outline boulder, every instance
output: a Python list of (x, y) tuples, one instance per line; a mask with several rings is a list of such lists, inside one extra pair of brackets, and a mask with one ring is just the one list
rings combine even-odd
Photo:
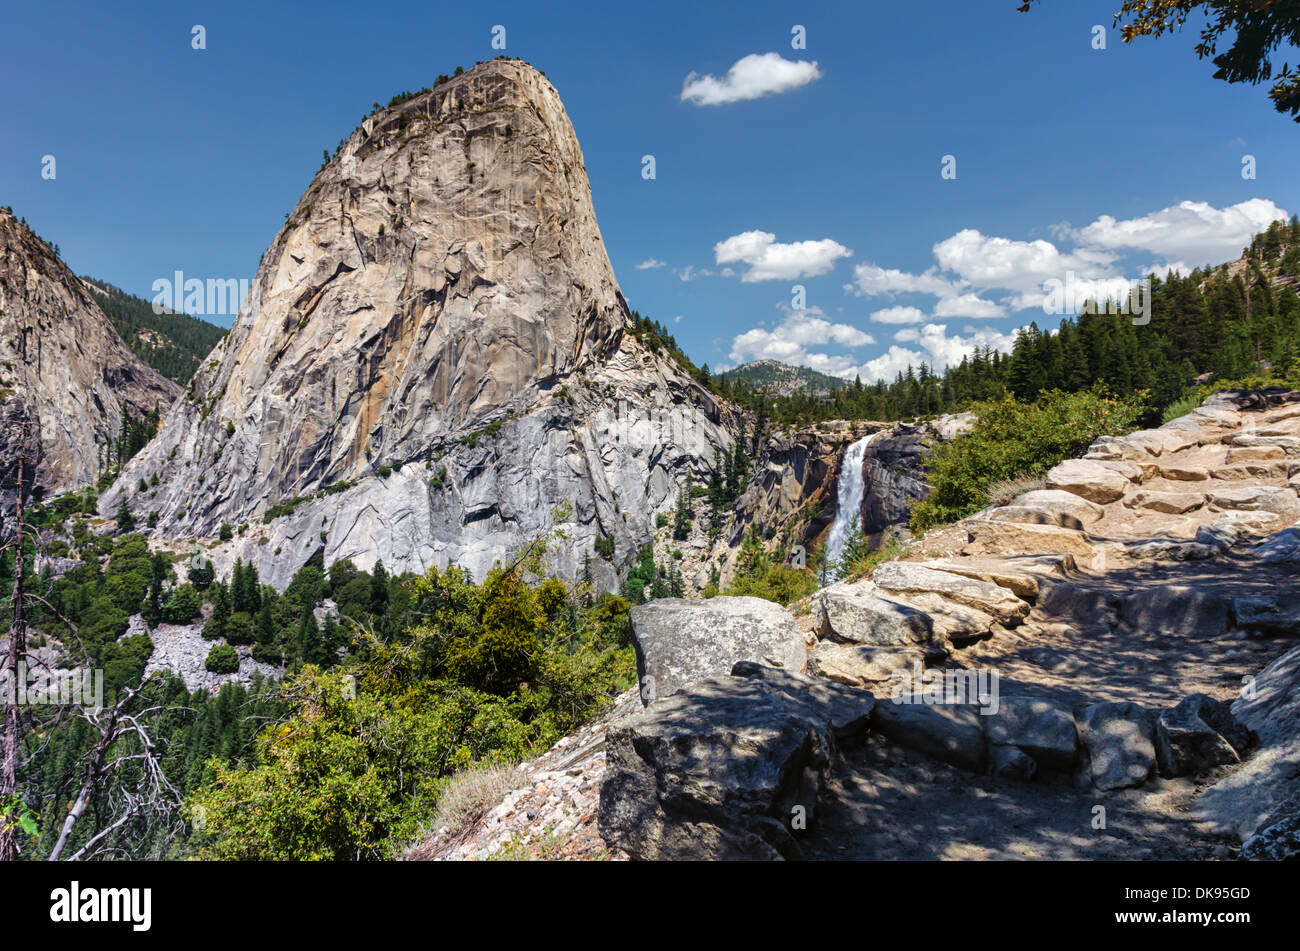
[(1271, 635), (1286, 636), (1300, 636), (1300, 598), (1293, 592), (1234, 597), (1232, 605), (1237, 625), (1241, 628)]
[(1210, 473), (1207, 467), (1201, 465), (1183, 464), (1160, 466), (1159, 477), (1172, 481), (1204, 481), (1210, 479)]
[(705, 678), (607, 730), (606, 769), (597, 815), (598, 827), (605, 842), (637, 859), (770, 859), (799, 856), (798, 835), (813, 823), (840, 744), (861, 741), (869, 727), (875, 700), (865, 691), (752, 664), (737, 664), (735, 675)]
[(853, 686), (863, 687), (889, 680), (899, 669), (910, 669), (914, 666), (924, 667), (925, 653), (919, 649), (886, 647), (859, 644), (845, 645), (823, 640), (808, 655), (807, 674)]
[(1073, 493), (1057, 490), (1036, 490), (1021, 495), (1005, 506), (992, 509), (986, 515), (988, 520), (1047, 525), (1080, 530), (1102, 518), (1104, 514), (1102, 507)]
[(1300, 497), (1295, 490), (1289, 487), (1273, 486), (1251, 486), (1247, 487), (1218, 489), (1207, 493), (1207, 500), (1211, 510), (1218, 511), (1228, 510), (1266, 512), (1287, 518), (1300, 518)]
[(1135, 493), (1125, 500), (1125, 507), (1148, 510), (1168, 514), (1182, 514), (1202, 507), (1205, 503), (1205, 496), (1201, 494), (1167, 492), (1143, 490)]
[(969, 555), (1032, 555), (1065, 554), (1088, 560), (1094, 556), (1093, 548), (1086, 534), (1079, 531), (1051, 526), (971, 519), (966, 522), (969, 543), (963, 548), (963, 553)]
[(908, 562), (894, 561), (880, 565), (872, 574), (872, 581), (878, 587), (895, 594), (934, 593), (949, 601), (982, 611), (1004, 624), (1015, 625), (1029, 613), (1029, 605), (1006, 589), (994, 584)]
[(700, 679), (727, 674), (738, 661), (755, 661), (798, 673), (803, 667), (807, 653), (803, 637), (793, 616), (781, 606), (757, 597), (721, 597), (699, 600), (661, 599), (631, 608), (631, 629), (643, 699), (648, 704)]
[(1039, 578), (1029, 571), (1018, 571), (1011, 567), (997, 562), (986, 564), (958, 561), (927, 561), (927, 566), (950, 573), (956, 574), (997, 585), (1010, 591), (1018, 597), (1031, 604), (1036, 601), (1039, 591)]
[(1300, 564), (1300, 527), (1292, 527), (1273, 533), (1252, 547), (1252, 553), (1262, 564)]
[(1284, 449), (1277, 445), (1258, 445), (1249, 447), (1239, 447), (1229, 449), (1226, 456), (1226, 463), (1233, 464), (1247, 462), (1278, 460), (1287, 461), (1287, 455)]
[(1221, 553), (1223, 549), (1219, 544), (1209, 544), (1197, 541), (1187, 542), (1153, 541), (1139, 544), (1129, 549), (1129, 553), (1132, 558), (1175, 562), (1207, 560), (1215, 557)]
[(1263, 461), (1241, 463), (1226, 465), (1215, 470), (1214, 474), (1217, 479), (1225, 481), (1270, 480), (1287, 478), (1289, 464), (1284, 461)]
[(1119, 621), (1126, 627), (1134, 631), (1155, 632), (1168, 636), (1201, 640), (1219, 637), (1231, 626), (1230, 602), (1216, 592), (1179, 585), (1163, 585), (1158, 587), (1136, 591), (1123, 598), (1119, 606)]
[(913, 608), (924, 613), (928, 618), (934, 638), (941, 643), (948, 642), (961, 646), (986, 637), (992, 633), (999, 623), (993, 616), (976, 608), (950, 601), (943, 596), (933, 592), (918, 592), (898, 596), (900, 601), (904, 601)]
[(1033, 759), (1016, 746), (991, 746), (989, 750), (990, 773), (996, 777), (1024, 781), (1032, 780), (1037, 772), (1037, 765)]
[(1067, 460), (1049, 471), (1045, 480), (1047, 488), (1066, 491), (1098, 504), (1105, 504), (1122, 498), (1132, 483), (1140, 480), (1142, 471), (1137, 465), (1128, 462), (1089, 460)]
[(916, 696), (897, 700), (881, 700), (875, 707), (872, 724), (873, 729), (898, 744), (967, 770), (982, 773), (987, 759), (984, 730), (978, 705), (966, 703), (928, 703)]
[(1044, 619), (1064, 621), (1077, 625), (1111, 627), (1115, 622), (1119, 598), (1113, 592), (1093, 586), (1068, 582), (1051, 581), (1043, 584), (1036, 610)]
[(1236, 511), (1225, 511), (1209, 525), (1204, 525), (1197, 529), (1195, 540), (1200, 543), (1219, 547), (1225, 549), (1235, 546), (1248, 534), (1260, 534), (1277, 521), (1277, 516), (1264, 512)]
[(1232, 715), (1258, 736), (1258, 747), (1240, 768), (1233, 770), (1203, 793), (1198, 803), (1198, 820), (1204, 820), (1217, 832), (1238, 835), (1243, 842), (1268, 825), (1281, 802), (1300, 792), (1300, 647), (1294, 647), (1245, 683), (1241, 695), (1232, 704)]
[(1077, 720), (1080, 739), (1088, 752), (1093, 783), (1098, 789), (1109, 791), (1142, 785), (1151, 775), (1156, 763), (1155, 734), (1155, 714), (1132, 702), (1101, 702), (1083, 708)]
[(1162, 713), (1157, 720), (1157, 761), (1161, 775), (1167, 777), (1194, 775), (1216, 766), (1237, 763), (1253, 741), (1250, 729), (1236, 720), (1228, 704), (1203, 694), (1194, 694), (1185, 698), (1177, 706)]
[(1228, 441), (1232, 446), (1245, 448), (1274, 447), (1280, 448), (1288, 455), (1300, 455), (1300, 437), (1292, 435), (1257, 435), (1241, 434), (1231, 437)]
[(1300, 861), (1300, 793), (1289, 797), (1276, 807), (1264, 821), (1257, 832), (1250, 836), (1242, 845), (1241, 858), (1247, 860), (1280, 861)]
[(1001, 696), (996, 712), (983, 718), (988, 742), (995, 746), (1015, 746), (1029, 756), (1041, 767), (1061, 771), (1073, 770), (1077, 756), (1077, 736), (1075, 722), (1071, 711), (1055, 701), (1030, 697)]
[(850, 643), (880, 646), (903, 646), (928, 642), (933, 638), (933, 626), (929, 616), (916, 608), (879, 596), (879, 591), (873, 583), (867, 581), (848, 584), (839, 584), (823, 589), (818, 596), (818, 632), (822, 637)]

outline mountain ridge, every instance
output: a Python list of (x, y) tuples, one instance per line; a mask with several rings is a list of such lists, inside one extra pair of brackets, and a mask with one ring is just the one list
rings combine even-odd
[[(101, 498), (101, 513), (112, 513), (125, 497), (139, 518), (155, 512), (163, 535), (212, 537), (223, 523), (268, 526), (243, 536), (232, 546), (274, 580), (284, 581), (322, 546), (327, 562), (342, 558), (416, 570), (454, 561), (477, 575), (550, 527), (552, 508), (570, 501), (578, 543), (556, 557), (561, 570), (575, 575), (598, 538), (614, 539), (614, 562), (622, 562), (649, 540), (654, 518), (689, 474), (702, 481), (718, 448), (730, 446), (729, 410), (672, 359), (640, 341), (601, 239), (579, 144), (556, 90), (539, 72), (517, 60), (493, 60), (365, 118), (313, 180), (263, 257), (243, 309), (150, 444)], [(131, 488), (158, 475), (162, 485), (137, 499)], [(613, 562), (596, 572), (612, 579)]]

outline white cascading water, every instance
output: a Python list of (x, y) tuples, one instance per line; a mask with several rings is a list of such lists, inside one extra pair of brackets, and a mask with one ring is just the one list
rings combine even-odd
[(826, 564), (832, 565), (839, 560), (853, 527), (854, 522), (860, 519), (860, 512), (864, 489), (863, 478), (863, 461), (867, 447), (883, 430), (869, 435), (851, 444), (846, 450), (840, 468), (837, 489), (837, 506), (836, 515), (826, 545)]

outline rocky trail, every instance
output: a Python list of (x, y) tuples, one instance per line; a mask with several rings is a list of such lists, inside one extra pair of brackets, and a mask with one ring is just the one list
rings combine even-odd
[[(652, 602), (633, 614), (645, 710), (626, 697), (587, 741), (587, 752), (552, 768), (584, 778), (587, 794), (557, 810), (566, 832), (596, 829), (608, 853), (639, 858), (1220, 858), (1294, 855), (1300, 822), (1300, 516), (1300, 393), (1225, 394), (1159, 429), (1098, 441), (1085, 456), (1052, 469), (1042, 488), (919, 539), (904, 559), (879, 566), (870, 578), (821, 589), (801, 618), (745, 598)], [(545, 835), (549, 817), (510, 805), (528, 796), (527, 785), (461, 839), (459, 855), (489, 854), (512, 837)]]

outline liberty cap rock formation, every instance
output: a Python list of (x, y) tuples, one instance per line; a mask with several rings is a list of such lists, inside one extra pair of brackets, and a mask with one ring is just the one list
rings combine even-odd
[[(367, 568), (379, 558), (395, 572), (456, 563), (478, 576), (551, 526), (555, 506), (569, 502), (568, 543), (552, 555), (552, 568), (573, 576), (598, 537), (612, 537), (620, 563), (650, 538), (655, 516), (690, 474), (703, 479), (717, 449), (729, 447), (728, 411), (664, 354), (638, 340), (599, 233), (580, 146), (555, 88), (522, 61), (494, 60), (367, 117), (315, 178), (262, 259), (249, 295), (232, 328), (170, 412), (156, 438), (128, 464), (99, 504), (109, 514), (141, 477), (160, 476), (160, 490), (148, 503), (163, 534), (213, 536), (223, 523), (250, 526), (214, 558), (219, 570), (238, 556), (257, 565), (263, 578), (281, 587), (322, 546), (327, 564), (346, 557)], [(613, 581), (613, 567), (596, 557), (598, 580)]]
[[(6, 487), (13, 482), (15, 459), (36, 464), (34, 485), (53, 495), (89, 484), (98, 477), (102, 448), (117, 439), (127, 421), (156, 410), (161, 414), (179, 394), (181, 389), (149, 367), (126, 346), (80, 279), (58, 258), (51, 247), (5, 209), (0, 209), (0, 459), (4, 459)], [(24, 478), (32, 485), (33, 472), (27, 471)], [(26, 446), (20, 445), (26, 427)]]

